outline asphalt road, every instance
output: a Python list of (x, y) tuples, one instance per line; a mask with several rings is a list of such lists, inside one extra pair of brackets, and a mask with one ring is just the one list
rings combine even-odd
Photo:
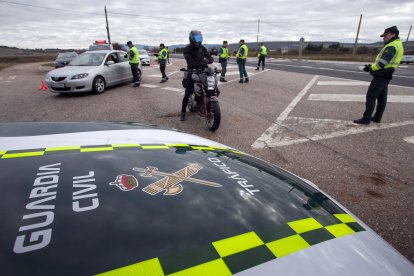
[[(206, 129), (203, 119), (193, 114), (188, 114), (187, 122), (178, 121), (183, 91), (179, 69), (184, 66), (184, 59), (170, 59), (174, 63), (167, 67), (168, 83), (159, 84), (161, 78), (158, 67), (145, 68), (141, 87), (133, 88), (126, 84), (110, 88), (102, 95), (84, 94), (62, 95), (37, 90), (49, 68), (41, 68), (38, 64), (20, 65), (0, 71), (0, 122), (61, 121), (131, 121), (158, 125), (178, 129), (214, 140), (271, 162), (313, 182), (356, 214), (409, 259), (414, 262), (414, 203), (414, 90), (412, 86), (404, 87), (394, 79), (389, 89), (389, 101), (382, 123), (363, 126), (353, 124), (352, 120), (361, 117), (365, 105), (364, 98), (368, 83), (358, 78), (350, 78), (344, 71), (340, 78), (310, 73), (299, 73), (287, 72), (286, 65), (280, 70), (255, 71), (253, 67), (248, 68), (250, 83), (238, 84), (238, 70), (236, 65), (230, 65), (227, 76), (228, 82), (221, 85), (220, 103), (222, 114), (222, 123), (218, 131), (211, 133)], [(406, 72), (412, 73), (413, 65), (408, 65)], [(268, 68), (281, 65), (272, 65), (269, 60)], [(314, 70), (303, 66), (301, 70)], [(283, 61), (283, 65), (294, 63)]]

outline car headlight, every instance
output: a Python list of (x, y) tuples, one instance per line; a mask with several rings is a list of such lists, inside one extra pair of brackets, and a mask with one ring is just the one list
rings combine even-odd
[(88, 75), (88, 73), (86, 73), (82, 74), (75, 75), (70, 79), (79, 79), (86, 78)]

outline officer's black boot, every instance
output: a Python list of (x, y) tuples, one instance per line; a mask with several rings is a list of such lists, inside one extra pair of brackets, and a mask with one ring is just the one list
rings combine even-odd
[(186, 113), (185, 112), (181, 112), (180, 117), (179, 121), (180, 120), (181, 121), (185, 121), (186, 119)]
[(243, 79), (241, 79), (240, 78), (239, 83), (243, 83)]

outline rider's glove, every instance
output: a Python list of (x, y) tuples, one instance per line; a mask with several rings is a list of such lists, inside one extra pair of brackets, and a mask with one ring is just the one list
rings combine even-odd
[(363, 70), (367, 72), (371, 72), (372, 71), (371, 66), (372, 65), (366, 64), (363, 69)]

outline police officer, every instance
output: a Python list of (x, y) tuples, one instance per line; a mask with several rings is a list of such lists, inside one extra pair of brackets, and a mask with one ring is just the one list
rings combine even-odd
[[(205, 47), (202, 45), (203, 37), (200, 31), (196, 30), (192, 30), (189, 35), (189, 40), (190, 44), (185, 47), (183, 51), (183, 54), (186, 60), (188, 69), (192, 69), (203, 68), (209, 64), (213, 63), (213, 59)], [(188, 102), (190, 96), (194, 88), (194, 84), (191, 73), (188, 73), (187, 76), (185, 93), (183, 98), (180, 119), (180, 121), (186, 121), (186, 109)]]
[(160, 70), (162, 74), (162, 80), (159, 82), (162, 83), (166, 82), (169, 78), (167, 77), (165, 72), (166, 68), (167, 61), (168, 55), (168, 51), (164, 44), (162, 42), (160, 45), (160, 50), (157, 56), (158, 62), (160, 66)]
[(258, 57), (258, 64), (256, 70), (259, 70), (260, 65), (262, 62), (262, 70), (264, 70), (265, 64), (265, 59), (267, 55), (267, 48), (263, 45), (265, 44), (261, 43), (261, 46), (259, 50)]
[[(244, 82), (246, 83), (249, 81), (246, 69), (246, 60), (248, 53), (248, 48), (245, 44), (245, 40), (241, 39), (239, 42), (239, 46), (240, 45), (238, 50), (236, 53), (237, 62), (239, 70), (240, 78), (239, 84)], [(244, 81), (243, 79), (244, 77)]]
[(128, 58), (132, 73), (133, 77), (132, 84), (133, 82), (133, 87), (138, 87), (140, 84), (140, 78), (138, 70), (139, 60), (139, 54), (138, 50), (133, 44), (130, 40), (126, 43), (130, 50), (130, 51), (123, 57)]
[(219, 53), (219, 61), (221, 65), (222, 70), (220, 80), (222, 82), (227, 82), (227, 80), (225, 80), (226, 69), (227, 67), (227, 62), (230, 57), (229, 54), (227, 47), (228, 47), (228, 43), (227, 41), (223, 41), (223, 46), (220, 48)]
[[(373, 78), (367, 92), (366, 99), (366, 106), (365, 111), (361, 119), (354, 120), (354, 123), (361, 124), (368, 124), (372, 121), (376, 123), (380, 123), (386, 106), (388, 89), (388, 85), (396, 68), (398, 67), (404, 51), (403, 46), (398, 36), (399, 34), (399, 30), (395, 25), (384, 30), (384, 33), (379, 37), (382, 37), (385, 45), (377, 56), (373, 64), (365, 65), (364, 71), (369, 72), (373, 77)], [(372, 117), (375, 107), (376, 101), (378, 101), (375, 114)]]

